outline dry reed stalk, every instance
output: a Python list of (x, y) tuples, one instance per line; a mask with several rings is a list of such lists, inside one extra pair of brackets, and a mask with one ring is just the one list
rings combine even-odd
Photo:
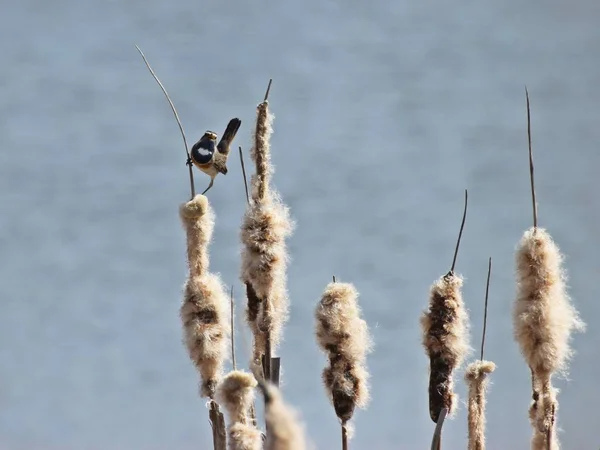
[(283, 401), (281, 394), (278, 388), (271, 383), (266, 383), (260, 380), (258, 382), (264, 398), (265, 404), (265, 420), (268, 431), (265, 443), (264, 450), (305, 450), (307, 447), (304, 432), (304, 428), (300, 421), (296, 412)]
[(420, 320), (422, 329), (422, 343), (430, 360), (429, 399), (429, 406), (430, 416), (433, 422), (437, 424), (440, 412), (443, 408), (447, 409), (448, 415), (452, 415), (455, 410), (457, 402), (457, 396), (453, 390), (453, 372), (460, 366), (470, 350), (469, 341), (469, 333), (468, 314), (462, 299), (461, 288), (463, 282), (462, 278), (454, 273), (455, 265), (466, 217), (468, 196), (465, 190), (465, 202), (463, 216), (452, 265), (450, 271), (439, 279), (431, 286), (428, 310), (424, 312)]
[(229, 436), (229, 450), (262, 450), (263, 439), (262, 434), (254, 425), (250, 413), (254, 400), (254, 390), (257, 385), (254, 376), (246, 372), (234, 370), (225, 376), (220, 382), (217, 388), (217, 397), (220, 402), (228, 412), (229, 420), (228, 434)]
[(260, 376), (263, 358), (265, 363), (264, 375), (268, 379), (274, 381), (271, 372), (271, 355), (276, 349), (281, 338), (283, 326), (288, 317), (288, 296), (286, 286), (287, 253), (285, 239), (290, 236), (293, 227), (288, 210), (270, 184), (270, 180), (273, 170), (270, 154), (270, 140), (273, 118), (268, 108), (266, 97), (264, 102), (258, 105), (256, 127), (251, 155), (256, 167), (256, 174), (251, 178), (252, 201), (246, 209), (241, 230), (241, 240), (243, 244), (241, 277), (246, 287), (248, 303), (247, 310), (247, 321), (254, 335), (252, 365), (254, 374)]
[(361, 318), (361, 311), (358, 302), (358, 293), (353, 284), (333, 282), (327, 286), (315, 310), (316, 326), (316, 338), (319, 346), (326, 354), (329, 360), (329, 366), (325, 368), (322, 375), (325, 388), (336, 413), (341, 422), (342, 428), (342, 449), (348, 448), (348, 435), (347, 424), (351, 419), (356, 407), (365, 408), (369, 399), (368, 372), (366, 368), (366, 356), (372, 349), (372, 342), (366, 322)]
[(177, 111), (171, 99), (164, 86), (150, 65), (141, 49), (136, 44), (136, 47), (149, 71), (161, 89), (167, 100), (170, 106), (180, 130), (182, 137), (186, 153), (187, 158), (186, 165), (188, 165), (190, 185), (191, 199), (195, 198), (195, 191), (193, 173), (191, 159), (184, 130), (182, 125)]
[(210, 399), (210, 416), (213, 429), (214, 450), (225, 450), (225, 437), (224, 420), (214, 399), (215, 389), (222, 373), (224, 363), (227, 358), (228, 342), (230, 332), (228, 315), (229, 303), (226, 291), (219, 277), (208, 271), (209, 259), (208, 249), (214, 226), (214, 214), (206, 197), (199, 195), (180, 207), (180, 216), (186, 232), (189, 274), (184, 289), (184, 300), (180, 310), (184, 331), (185, 341), (190, 357), (200, 374), (201, 380), (200, 395)]
[(534, 226), (526, 231), (521, 239), (516, 252), (517, 294), (513, 311), (514, 336), (520, 347), (521, 352), (530, 369), (532, 380), (532, 402), (529, 413), (533, 429), (532, 448), (559, 450), (559, 445), (554, 428), (558, 406), (556, 399), (556, 392), (551, 383), (552, 376), (556, 373), (566, 373), (569, 361), (573, 353), (570, 345), (573, 331), (583, 331), (585, 327), (567, 293), (565, 272), (562, 266), (562, 256), (559, 249), (547, 231), (538, 227), (537, 206), (535, 199), (534, 172), (531, 139), (531, 129), (529, 97), (526, 89), (530, 177), (533, 208), (533, 218)]
[(493, 362), (483, 360), (486, 330), (487, 324), (487, 312), (489, 289), (492, 261), (490, 257), (489, 261), (485, 295), (484, 319), (483, 324), (480, 359), (470, 364), (467, 368), (465, 375), (465, 380), (468, 386), (468, 450), (485, 450), (485, 427), (486, 423), (485, 416), (486, 397), (488, 382), (487, 375), (493, 372), (496, 366)]

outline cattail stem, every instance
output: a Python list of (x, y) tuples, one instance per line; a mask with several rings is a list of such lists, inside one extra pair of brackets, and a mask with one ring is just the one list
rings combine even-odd
[(526, 98), (527, 114), (527, 122), (528, 144), (529, 161), (530, 177), (531, 193), (532, 197), (533, 215), (533, 225), (536, 229), (538, 225), (537, 206), (535, 188), (534, 171), (534, 167), (532, 150), (531, 127), (530, 106), (530, 102), (527, 87), (525, 87)]
[(444, 407), (440, 411), (432, 439), (431, 450), (440, 450), (441, 446), (442, 430), (444, 422), (448, 412), (448, 409)]
[(249, 193), (246, 173), (244, 160), (242, 148), (243, 147), (239, 146), (239, 153), (242, 171), (245, 189), (245, 192), (248, 206), (250, 203)]
[(269, 79), (268, 87), (267, 88), (264, 98), (264, 102), (267, 102), (268, 100), (269, 95), (271, 86), (273, 80), (271, 79)]
[(467, 210), (468, 202), (468, 193), (465, 188), (464, 208), (459, 234), (456, 245), (451, 268), (449, 274), (454, 273), (455, 266), (459, 249), (460, 244), (463, 232), (466, 219)]
[(342, 438), (342, 450), (348, 450), (348, 435), (347, 426), (346, 422), (342, 422), (341, 426)]
[(230, 314), (231, 320), (230, 318), (231, 328), (231, 349), (232, 365), (234, 372), (237, 368), (236, 365), (235, 342), (235, 328), (234, 324), (235, 322), (235, 318), (234, 311), (235, 313), (234, 296), (234, 287), (232, 284), (230, 294)]
[(136, 44), (136, 47), (143, 59), (145, 64), (153, 77), (160, 87), (166, 98), (169, 103), (178, 125), (182, 136), (187, 157), (186, 163), (188, 166), (189, 172), (191, 199), (195, 198), (195, 191), (193, 173), (191, 160), (187, 142), (185, 134), (179, 116), (175, 107), (166, 89), (153, 70), (150, 65), (141, 49)]
[(486, 285), (485, 296), (484, 313), (483, 326), (481, 346), (480, 358), (483, 362), (485, 340), (486, 334), (487, 323), (488, 303), (489, 290), (491, 273), (492, 265), (492, 259), (490, 256), (488, 264), (488, 271)]
[(210, 402), (209, 417), (211, 425), (213, 437), (213, 446), (214, 450), (226, 450), (226, 438), (225, 423), (223, 415), (220, 411), (217, 403), (212, 400)]

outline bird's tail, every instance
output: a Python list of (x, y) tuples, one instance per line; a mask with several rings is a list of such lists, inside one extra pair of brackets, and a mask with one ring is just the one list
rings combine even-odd
[(241, 120), (237, 118), (232, 118), (229, 122), (226, 129), (223, 134), (221, 139), (218, 145), (218, 150), (224, 154), (228, 154), (231, 143), (235, 137), (239, 129), (241, 124)]

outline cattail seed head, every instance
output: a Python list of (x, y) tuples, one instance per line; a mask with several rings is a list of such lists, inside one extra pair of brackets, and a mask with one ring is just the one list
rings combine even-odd
[(260, 386), (265, 398), (265, 420), (268, 431), (267, 439), (265, 443), (265, 450), (306, 450), (306, 442), (304, 434), (304, 429), (295, 411), (283, 401), (279, 390), (273, 385), (262, 383)]
[(288, 317), (289, 300), (286, 285), (286, 273), (288, 258), (285, 240), (291, 235), (293, 224), (289, 215), (289, 211), (270, 184), (271, 177), (274, 171), (271, 161), (270, 144), (273, 117), (266, 101), (257, 106), (257, 119), (253, 146), (250, 153), (256, 167), (256, 174), (251, 177), (252, 195), (252, 203), (247, 207), (241, 230), (241, 240), (243, 244), (241, 278), (246, 286), (248, 305), (246, 313), (247, 321), (254, 335), (253, 358), (252, 366), (260, 367), (261, 356), (266, 353), (266, 343), (268, 338), (273, 353), (281, 339), (283, 327)]
[(493, 372), (496, 366), (493, 362), (487, 361), (475, 361), (468, 366), (465, 375), (465, 379), (468, 385), (468, 420), (469, 450), (485, 450), (485, 427), (486, 423), (485, 416), (486, 397), (488, 382), (487, 375)]
[(228, 450), (263, 450), (263, 444), (262, 433), (254, 426), (242, 423), (233, 423), (228, 429), (229, 439)]
[(230, 332), (229, 319), (229, 300), (219, 277), (209, 272), (209, 245), (214, 227), (214, 214), (206, 197), (198, 194), (194, 199), (182, 205), (179, 210), (181, 219), (186, 232), (186, 238), (189, 273), (184, 290), (184, 300), (180, 310), (184, 331), (184, 338), (190, 357), (201, 374), (201, 395), (213, 398), (218, 379), (221, 374), (224, 362), (228, 355), (227, 344)]
[(270, 112), (268, 106), (268, 102), (263, 102), (257, 106), (257, 114), (256, 127), (254, 133), (254, 144), (250, 151), (250, 155), (256, 166), (256, 174), (252, 181), (252, 195), (255, 202), (259, 202), (263, 200), (268, 192), (269, 188), (270, 180), (274, 170), (271, 162), (270, 139), (273, 132), (272, 124), (274, 117)]
[(584, 330), (585, 326), (571, 302), (566, 291), (564, 272), (561, 267), (562, 257), (557, 246), (547, 232), (540, 228), (531, 228), (525, 232), (518, 247), (516, 255), (517, 267), (517, 295), (513, 312), (514, 334), (525, 360), (534, 373), (544, 373), (565, 372), (572, 353), (570, 345), (571, 335), (574, 330)]
[(225, 361), (228, 356), (228, 344), (230, 331), (229, 320), (229, 301), (225, 289), (218, 276), (208, 273), (203, 276), (191, 278), (187, 280), (184, 292), (184, 301), (180, 311), (184, 329), (185, 342), (191, 359), (199, 370), (202, 381), (201, 395), (212, 398)]
[(248, 418), (248, 412), (251, 407), (254, 400), (254, 390), (257, 385), (256, 379), (252, 374), (242, 371), (235, 370), (229, 373), (220, 381), (217, 390), (217, 398), (221, 404), (225, 407), (229, 415), (231, 422), (240, 422), (245, 423)]
[(215, 218), (214, 213), (206, 197), (198, 194), (195, 198), (180, 206), (180, 216), (186, 232), (187, 253), (189, 270), (192, 276), (196, 276), (204, 274), (208, 270), (209, 260), (209, 254), (208, 247), (213, 234)]
[(429, 308), (421, 317), (421, 324), (423, 336), (422, 342), (430, 361), (429, 403), (431, 419), (437, 423), (440, 411), (445, 407), (450, 415), (456, 410), (457, 396), (453, 391), (453, 373), (461, 364), (470, 351), (468, 314), (462, 299), (461, 288), (463, 282), (461, 277), (453, 273), (449, 273), (436, 281), (431, 287), (430, 293)]
[(321, 300), (318, 304), (315, 312), (316, 324), (316, 338), (319, 346), (327, 355), (329, 359), (329, 365), (323, 370), (323, 381), (329, 397), (332, 402), (338, 418), (344, 422), (350, 421), (356, 407), (365, 408), (369, 399), (368, 373), (366, 369), (366, 356), (372, 349), (372, 342), (366, 322), (361, 318), (358, 302), (358, 292), (352, 284), (334, 282), (327, 286)]
[(227, 410), (229, 417), (229, 425), (228, 429), (229, 437), (229, 450), (262, 450), (263, 441), (261, 432), (253, 425), (249, 415), (250, 408), (252, 407), (254, 399), (254, 390), (257, 385), (256, 380), (252, 374), (241, 371), (232, 371), (225, 376), (220, 382), (217, 388), (217, 397), (219, 401)]

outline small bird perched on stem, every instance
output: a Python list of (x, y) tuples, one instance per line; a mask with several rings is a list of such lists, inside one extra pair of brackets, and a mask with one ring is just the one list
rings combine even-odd
[(203, 195), (214, 185), (214, 179), (218, 173), (227, 174), (227, 168), (226, 164), (231, 144), (235, 137), (241, 124), (241, 120), (237, 118), (231, 119), (218, 144), (217, 143), (217, 134), (211, 131), (206, 131), (200, 140), (194, 144), (190, 153), (190, 157), (187, 162), (188, 165), (194, 164), (200, 170), (210, 176), (211, 180), (209, 185), (202, 194)]

